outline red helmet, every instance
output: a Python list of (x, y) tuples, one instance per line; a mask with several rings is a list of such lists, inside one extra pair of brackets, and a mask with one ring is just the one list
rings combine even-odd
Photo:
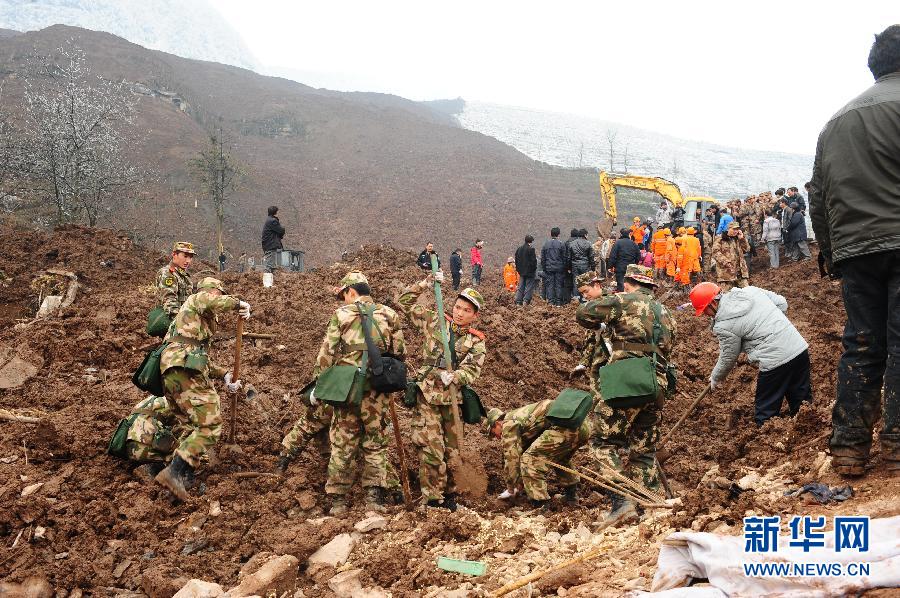
[(694, 287), (690, 292), (690, 299), (692, 304), (696, 311), (697, 316), (701, 315), (708, 306), (721, 292), (720, 287), (712, 282), (701, 282)]

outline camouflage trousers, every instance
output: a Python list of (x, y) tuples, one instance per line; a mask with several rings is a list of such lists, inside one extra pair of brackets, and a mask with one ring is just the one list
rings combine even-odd
[(717, 284), (720, 288), (722, 293), (726, 292), (734, 288), (744, 288), (749, 286), (749, 282), (748, 278), (739, 278), (734, 281), (717, 281), (716, 285)]
[(452, 405), (433, 405), (426, 402), (420, 393), (416, 406), (412, 423), (412, 443), (420, 449), (420, 459), (419, 476), (422, 495), (425, 500), (443, 500), (445, 493), (456, 493), (455, 481), (448, 471), (447, 462), (451, 460), (458, 449), (452, 447), (458, 446), (456, 435), (453, 429)]
[(334, 406), (319, 402), (316, 406), (310, 406), (300, 417), (289, 432), (284, 438), (281, 443), (284, 448), (281, 454), (295, 456), (302, 452), (311, 439), (323, 430), (329, 428), (334, 412)]
[(200, 372), (180, 367), (171, 367), (164, 373), (163, 378), (165, 396), (179, 425), (186, 428), (187, 434), (181, 437), (175, 453), (193, 467), (199, 466), (200, 459), (218, 440), (221, 435), (222, 421), (219, 396), (206, 372)]
[(141, 462), (148, 461), (164, 461), (170, 457), (177, 443), (176, 439), (172, 431), (164, 424), (174, 418), (174, 413), (165, 397), (149, 397), (137, 405), (135, 409), (138, 413), (129, 429), (125, 446), (128, 459)]
[(504, 468), (508, 489), (517, 487), (520, 479), (526, 495), (533, 500), (550, 500), (547, 480), (552, 471), (556, 471), (561, 486), (572, 486), (579, 482), (578, 476), (550, 467), (548, 461), (571, 468), (571, 459), (580, 447), (587, 443), (590, 436), (590, 423), (586, 419), (582, 426), (574, 430), (553, 426), (546, 430), (526, 448), (521, 455), (517, 454), (520, 446), (517, 439), (504, 437)]
[(331, 423), (329, 437), (331, 445), (331, 454), (327, 471), (326, 493), (341, 495), (348, 494), (354, 482), (357, 459), (362, 452), (363, 466), (360, 484), (364, 487), (376, 487), (389, 488), (396, 478), (388, 459), (388, 437), (387, 433), (388, 399), (387, 395), (367, 392), (359, 405), (348, 405), (334, 408), (334, 414)]
[[(592, 413), (592, 440), (591, 455), (593, 459), (626, 475), (652, 490), (658, 489), (660, 484), (657, 470), (655, 445), (659, 438), (660, 401), (654, 401), (640, 407), (621, 409), (613, 409), (601, 400)], [(620, 453), (627, 453), (628, 467), (623, 465)]]

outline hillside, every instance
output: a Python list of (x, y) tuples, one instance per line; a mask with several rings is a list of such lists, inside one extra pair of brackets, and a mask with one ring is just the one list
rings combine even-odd
[(221, 123), (232, 136), (237, 157), (245, 164), (248, 176), (226, 219), (226, 248), (236, 255), (241, 250), (258, 255), (260, 230), (267, 205), (280, 205), (283, 224), (288, 228), (285, 246), (306, 250), (309, 265), (325, 264), (365, 243), (389, 241), (402, 249), (419, 249), (429, 238), (445, 256), (455, 246), (467, 248), (477, 236), (487, 240), (486, 259), (495, 264), (506, 257), (529, 231), (540, 240), (552, 226), (592, 228), (598, 211), (597, 186), (594, 171), (561, 169), (537, 162), (491, 137), (457, 127), (446, 113), (396, 97), (377, 94), (349, 94), (318, 90), (285, 79), (266, 77), (235, 67), (181, 58), (135, 45), (113, 35), (64, 26), (53, 27), (0, 40), (4, 106), (14, 114), (22, 99), (22, 76), (28, 55), (35, 50), (47, 55), (71, 38), (85, 51), (93, 71), (113, 79), (124, 79), (178, 95), (184, 112), (166, 97), (140, 97), (138, 127), (146, 138), (136, 153), (165, 176), (152, 201), (123, 224), (141, 233), (144, 240), (161, 248), (177, 237), (194, 239), (205, 250), (213, 245), (211, 209), (201, 201), (199, 209), (193, 208), (196, 190), (188, 175), (187, 162), (205, 143), (205, 125)]

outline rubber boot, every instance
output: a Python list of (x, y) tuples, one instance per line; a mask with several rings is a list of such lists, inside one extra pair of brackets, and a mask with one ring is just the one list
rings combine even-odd
[(880, 434), (882, 460), (889, 475), (893, 477), (900, 477), (900, 434)]
[(378, 512), (385, 512), (384, 501), (384, 489), (377, 486), (370, 486), (365, 489), (366, 490), (365, 505), (366, 509)]
[(564, 497), (564, 501), (567, 505), (572, 506), (577, 505), (577, 485), (572, 485), (564, 488), (563, 497)]
[(285, 474), (291, 461), (293, 460), (294, 456), (290, 454), (284, 454), (279, 457), (275, 467), (277, 473), (281, 475)]
[(616, 493), (609, 493), (612, 503), (610, 511), (604, 515), (597, 527), (597, 531), (616, 526), (636, 519), (638, 515), (637, 511), (633, 502)]
[(447, 494), (444, 499), (443, 504), (444, 508), (448, 509), (451, 512), (456, 512), (458, 505), (456, 501), (456, 494)]
[(832, 461), (832, 469), (839, 475), (843, 477), (852, 478), (860, 477), (865, 474), (865, 466), (867, 458), (867, 452), (861, 448), (845, 447), (831, 447)]
[(426, 502), (426, 507), (447, 509), (451, 512), (455, 512), (457, 508), (457, 505), (455, 501), (455, 497), (449, 496), (442, 500), (431, 499)]
[(346, 495), (333, 494), (331, 500), (332, 504), (328, 515), (335, 516), (339, 516), (348, 512), (348, 500)]
[(147, 483), (151, 483), (155, 481), (155, 477), (165, 468), (165, 463), (161, 461), (155, 461), (142, 464), (134, 469), (133, 474), (141, 480)]
[(542, 500), (530, 499), (530, 504), (533, 509), (543, 509), (549, 505), (550, 501), (548, 500)]
[(193, 467), (186, 462), (177, 454), (170, 464), (155, 477), (156, 481), (171, 491), (176, 497), (182, 501), (186, 501), (189, 497), (188, 490), (192, 484), (193, 480)]

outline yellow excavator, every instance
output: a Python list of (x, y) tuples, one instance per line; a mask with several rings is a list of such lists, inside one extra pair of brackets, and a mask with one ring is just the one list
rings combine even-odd
[(682, 208), (684, 212), (684, 226), (696, 226), (699, 230), (699, 223), (695, 215), (698, 208), (704, 211), (708, 206), (720, 203), (711, 197), (699, 196), (684, 197), (677, 184), (662, 178), (636, 175), (611, 173), (601, 170), (599, 177), (601, 201), (603, 206), (604, 218), (598, 224), (598, 233), (606, 237), (617, 223), (616, 189), (619, 187), (655, 191), (675, 208)]

